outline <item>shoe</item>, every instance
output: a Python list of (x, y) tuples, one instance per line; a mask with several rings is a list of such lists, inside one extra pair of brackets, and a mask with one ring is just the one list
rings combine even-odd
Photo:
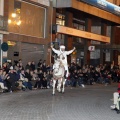
[(110, 108), (114, 110), (115, 109), (115, 105), (111, 105)]
[(27, 89), (23, 87), (22, 90), (25, 91)]
[(84, 88), (85, 87), (84, 84), (82, 84), (80, 85)]
[(117, 113), (118, 115), (120, 112), (120, 110), (118, 110)]
[(9, 92), (12, 93), (12, 90)]

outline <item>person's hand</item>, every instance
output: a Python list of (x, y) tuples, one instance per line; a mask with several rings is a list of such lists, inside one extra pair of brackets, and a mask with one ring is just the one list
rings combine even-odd
[(10, 76), (8, 76), (7, 79), (10, 79)]
[(51, 48), (53, 48), (53, 45), (51, 45)]
[(54, 45), (52, 44), (54, 43), (51, 43), (51, 47), (52, 49)]

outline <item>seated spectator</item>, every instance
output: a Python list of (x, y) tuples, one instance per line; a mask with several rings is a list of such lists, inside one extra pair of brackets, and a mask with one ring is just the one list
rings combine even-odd
[(43, 76), (44, 78), (43, 74), (43, 71), (41, 69), (38, 73), (39, 79), (40, 77), (39, 86), (37, 87), (42, 88), (43, 84), (42, 86)]
[(12, 67), (11, 65), (10, 70), (7, 77), (6, 82), (8, 89), (9, 93), (10, 92), (17, 90), (16, 83), (18, 79), (19, 78), (17, 73), (14, 71), (13, 66)]
[(109, 70), (105, 70), (104, 75), (103, 73), (104, 81), (105, 85), (111, 84), (111, 74)]
[(34, 71), (36, 67), (35, 66), (35, 62), (33, 60), (31, 63), (31, 70)]
[(78, 85), (84, 87), (85, 87), (84, 84), (84, 79), (83, 75), (84, 77), (82, 69), (80, 69), (78, 75)]
[(38, 78), (37, 79), (37, 74), (35, 72), (31, 71), (30, 70), (31, 81), (30, 82), (32, 85), (34, 87)]
[(73, 70), (75, 71), (70, 74), (71, 84), (72, 87), (76, 87), (77, 85), (78, 75), (77, 70)]
[(26, 69), (32, 70), (31, 66), (31, 62), (28, 62), (26, 66), (25, 65), (25, 70), (28, 70)]
[(87, 84), (89, 85), (93, 85), (94, 84), (94, 80), (92, 72), (89, 68), (86, 74), (87, 78)]
[(6, 85), (5, 82), (6, 77), (5, 77), (3, 73), (4, 73), (2, 69), (0, 69), (0, 86), (2, 90), (2, 92), (5, 92), (7, 89), (8, 88), (4, 85)]
[(44, 72), (43, 75), (42, 88), (47, 88), (47, 79), (46, 72)]
[(31, 70), (27, 69), (26, 68), (25, 75), (29, 82), (30, 81), (32, 80), (32, 75), (31, 77), (30, 71)]
[(117, 70), (116, 69), (112, 69), (111, 71), (111, 75), (113, 82), (118, 82), (117, 74)]
[(5, 64), (4, 62), (2, 70), (3, 68), (4, 72), (5, 70), (7, 74), (9, 71), (9, 69), (6, 62)]
[(33, 78), (33, 79), (35, 82), (34, 88), (36, 89), (39, 88), (40, 81), (40, 77), (39, 79), (37, 68), (35, 71), (34, 69)]
[(22, 89), (25, 90), (28, 88), (28, 89), (32, 90), (32, 85), (28, 80), (28, 79), (25, 75), (24, 70), (21, 70), (20, 77), (19, 81), (22, 81)]

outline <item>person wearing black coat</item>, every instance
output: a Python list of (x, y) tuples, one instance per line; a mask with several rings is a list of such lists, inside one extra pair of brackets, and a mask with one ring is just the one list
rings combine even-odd
[(78, 75), (77, 70), (73, 70), (75, 71), (70, 74), (70, 78), (72, 83), (71, 84), (72, 87), (76, 87), (78, 78)]

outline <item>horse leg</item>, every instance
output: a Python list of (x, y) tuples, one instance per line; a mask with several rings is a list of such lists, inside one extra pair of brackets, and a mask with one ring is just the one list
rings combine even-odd
[(64, 93), (65, 89), (65, 85), (66, 79), (62, 78), (65, 80), (63, 80), (63, 84), (62, 93)]
[(61, 92), (61, 85), (62, 79), (59, 79), (58, 82), (58, 92)]
[(55, 95), (55, 88), (56, 80), (53, 80), (53, 93), (51, 94)]

